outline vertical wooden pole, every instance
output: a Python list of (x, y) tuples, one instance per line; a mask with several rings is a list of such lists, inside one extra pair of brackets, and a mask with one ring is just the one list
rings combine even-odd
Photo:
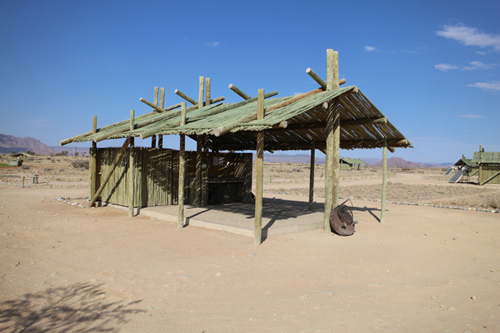
[(309, 205), (308, 209), (309, 211), (313, 211), (314, 196), (314, 181), (315, 161), (315, 142), (313, 142), (311, 148), (310, 172), (310, 177), (309, 198)]
[[(159, 89), (158, 87), (154, 87), (154, 105), (157, 106), (158, 106), (158, 97)], [(153, 135), (151, 139), (152, 139), (151, 144), (151, 148), (156, 148), (157, 140), (157, 139), (156, 135)], [(153, 111), (155, 111), (154, 108)]]
[[(339, 195), (339, 186), (340, 166), (339, 161), (340, 153), (339, 149), (340, 145), (340, 120), (338, 110), (338, 100), (328, 102), (326, 131), (327, 131), (326, 149), (325, 182), (325, 201), (324, 224), (324, 232), (331, 232), (329, 221), (329, 217), (333, 207), (338, 205)], [(339, 88), (338, 57), (338, 53), (332, 49), (327, 49), (327, 90), (331, 91)]]
[[(184, 224), (184, 193), (185, 171), (185, 135), (181, 133), (180, 138), (179, 165), (179, 175), (178, 180), (179, 178), (178, 191), (178, 228), (183, 228)], [(184, 125), (186, 121), (186, 102), (182, 102), (181, 111), (181, 121), (180, 126)]]
[(481, 185), (482, 179), (482, 168), (483, 166), (481, 162), (482, 162), (482, 145), (479, 145), (479, 154), (478, 171), (478, 185)]
[[(159, 105), (162, 110), (164, 107), (165, 93), (165, 89), (163, 86), (160, 90), (160, 105)], [(158, 148), (163, 148), (163, 135), (159, 135), (158, 140)]]
[(201, 206), (206, 206), (208, 203), (208, 164), (207, 157), (208, 151), (207, 153), (208, 147), (208, 136), (203, 134), (202, 139), (202, 143), (203, 149), (201, 155), (202, 164), (201, 187)]
[[(203, 140), (203, 136), (197, 136), (197, 145), (196, 164), (195, 187), (195, 198), (192, 204), (197, 206), (202, 205), (202, 181), (203, 183), (202, 174), (202, 170), (203, 160), (202, 156)], [(199, 86), (198, 105), (199, 110), (203, 107), (204, 87), (204, 77), (200, 75), (199, 80)]]
[(381, 206), (381, 210), (380, 223), (384, 223), (385, 219), (386, 196), (387, 176), (387, 139), (384, 139), (383, 154), (382, 175), (382, 191)]
[[(263, 198), (263, 168), (264, 146), (264, 131), (257, 131), (257, 145), (256, 150), (257, 150), (256, 173), (256, 187), (255, 210), (254, 242), (254, 246), (260, 246), (262, 242), (262, 220)], [(264, 89), (258, 89), (258, 100), (257, 119), (260, 120), (264, 118)]]
[(211, 80), (210, 78), (206, 78), (205, 91), (205, 105), (210, 105), (211, 95)]
[(201, 194), (202, 172), (202, 152), (203, 140), (203, 136), (199, 135), (201, 136), (197, 136), (197, 147), (196, 158), (195, 181), (195, 192), (194, 196), (193, 205), (198, 206), (202, 205), (201, 204)]
[(198, 107), (200, 110), (203, 106), (204, 90), (204, 88), (205, 78), (202, 76), (200, 76), (199, 79), (199, 88), (198, 103)]
[[(131, 138), (130, 146), (129, 151), (129, 161), (128, 180), (127, 178), (128, 184), (127, 188), (128, 190), (129, 212), (129, 217), (134, 217), (134, 205), (135, 183), (135, 178), (134, 149), (135, 147), (134, 142), (134, 138)], [(136, 125), (134, 125), (135, 119), (135, 111), (130, 109), (130, 130), (132, 131)]]
[[(202, 159), (202, 166), (206, 166), (202, 169), (201, 192), (201, 206), (206, 206), (208, 203), (208, 198), (209, 194), (208, 187), (208, 162), (207, 158), (208, 154), (208, 144), (209, 140), (207, 135), (203, 135), (203, 141), (202, 146), (203, 144)], [(210, 105), (211, 91), (211, 79), (206, 77), (205, 82), (205, 101), (204, 106)], [(204, 77), (200, 77), (200, 85), (202, 78)], [(202, 87), (199, 88), (202, 89)]]
[[(97, 186), (97, 143), (93, 141), (92, 142), (92, 146), (90, 154), (89, 167), (89, 198), (92, 198), (96, 192)], [(97, 133), (97, 117), (93, 115), (93, 126), (92, 131), (94, 134)]]

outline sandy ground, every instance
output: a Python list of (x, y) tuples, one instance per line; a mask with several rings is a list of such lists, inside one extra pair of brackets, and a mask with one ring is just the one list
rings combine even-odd
[[(81, 170), (71, 175), (40, 176), (40, 184), (21, 187), (18, 181), (10, 179), (0, 182), (0, 332), (370, 332), (500, 332), (500, 214), (402, 205), (388, 204), (385, 224), (378, 223), (380, 203), (353, 199), (358, 225), (354, 236), (341, 238), (320, 230), (268, 238), (260, 247), (255, 247), (251, 238), (195, 227), (177, 229), (176, 223), (141, 217), (129, 218), (127, 212), (111, 208), (84, 209), (57, 201), (57, 197), (79, 198), (87, 195), (86, 171)], [(417, 175), (393, 177), (390, 181), (404, 184), (445, 186), (436, 176)], [(362, 177), (341, 182), (342, 186), (367, 186), (380, 180)], [(265, 186), (270, 191), (276, 186), (301, 188), (305, 183), (298, 179)], [(291, 200), (307, 200), (306, 196), (266, 193), (266, 197), (278, 197)], [(497, 191), (499, 187), (487, 186), (483, 189)]]

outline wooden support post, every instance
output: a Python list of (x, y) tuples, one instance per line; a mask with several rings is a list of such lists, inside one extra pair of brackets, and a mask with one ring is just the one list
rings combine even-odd
[[(90, 158), (89, 163), (89, 198), (93, 197), (96, 191), (97, 185), (96, 187), (97, 181), (97, 143), (93, 141), (92, 146), (89, 157)], [(93, 134), (97, 133), (97, 117), (93, 115), (93, 127), (92, 132)]]
[[(181, 134), (180, 137), (179, 165), (179, 169), (178, 198), (178, 229), (183, 228), (184, 224), (184, 193), (185, 171), (185, 134)], [(186, 102), (182, 102), (181, 111), (181, 119), (180, 126), (184, 125), (186, 121)]]
[[(263, 169), (264, 147), (264, 131), (257, 131), (257, 145), (256, 150), (257, 150), (256, 173), (256, 186), (255, 209), (254, 243), (255, 246), (260, 246), (262, 242), (262, 221), (263, 199)], [(258, 100), (257, 119), (260, 120), (264, 118), (264, 89), (258, 89)]]
[(95, 202), (102, 192), (105, 186), (109, 180), (116, 167), (119, 163), (125, 152), (131, 140), (130, 141), (130, 138), (125, 141), (125, 142), (117, 155), (113, 164), (107, 175), (101, 180), (101, 184), (99, 188), (89, 203), (88, 207), (90, 208)]
[[(154, 89), (154, 105), (158, 107), (158, 95), (159, 89), (160, 88), (156, 87)], [(156, 144), (157, 140), (156, 135), (153, 135), (152, 138), (151, 144), (151, 148), (156, 148)], [(155, 111), (155, 109), (152, 110)]]
[(203, 134), (202, 139), (202, 151), (201, 155), (202, 159), (202, 170), (201, 193), (201, 206), (206, 206), (208, 203), (208, 165), (207, 160), (208, 140), (208, 136)]
[(238, 88), (235, 85), (231, 84), (230, 83), (229, 88), (233, 91), (238, 95), (244, 99), (247, 100), (251, 99), (252, 97), (248, 95), (243, 92)]
[[(207, 135), (203, 135), (203, 139), (202, 162), (202, 175), (201, 198), (201, 206), (206, 206), (208, 203), (209, 190), (208, 185), (208, 162), (207, 158), (208, 154), (208, 146), (209, 140)], [(211, 91), (211, 79), (206, 77), (205, 82), (205, 106), (210, 105)]]
[(199, 79), (199, 88), (198, 103), (198, 107), (200, 110), (203, 106), (204, 90), (204, 86), (205, 80), (203, 76), (200, 76)]
[(205, 106), (207, 106), (211, 104), (211, 80), (210, 78), (206, 78), (205, 91)]
[[(193, 201), (193, 205), (198, 206), (202, 205), (201, 199), (202, 201), (202, 168), (203, 160), (202, 156), (203, 140), (203, 136), (197, 136), (197, 147), (196, 162), (195, 185), (195, 197)], [(198, 108), (201, 108), (203, 106), (204, 88), (204, 77), (200, 75), (199, 80), (199, 87), (198, 104)]]
[[(338, 107), (338, 98), (333, 102), (328, 103), (326, 132), (327, 131), (326, 149), (325, 182), (325, 195), (324, 228), (324, 232), (331, 232), (329, 220), (330, 214), (333, 208), (338, 205), (339, 195), (339, 187), (340, 165), (339, 161), (340, 149), (340, 120)], [(338, 53), (332, 49), (327, 49), (327, 90), (331, 91), (339, 88), (338, 59)]]
[(380, 223), (384, 223), (385, 219), (386, 196), (387, 176), (387, 139), (384, 139), (383, 154), (382, 175), (382, 191), (381, 206), (381, 210)]
[(481, 185), (482, 177), (482, 167), (483, 169), (482, 160), (482, 145), (479, 145), (479, 152), (478, 171), (478, 184)]
[(313, 211), (314, 196), (314, 181), (315, 161), (315, 142), (313, 142), (311, 146), (311, 150), (310, 169), (310, 177), (309, 198), (309, 204), (308, 209), (309, 211)]
[[(160, 104), (159, 106), (162, 110), (164, 107), (165, 93), (165, 89), (163, 86), (160, 90)], [(158, 148), (163, 148), (163, 135), (159, 135), (158, 138)]]
[(196, 165), (195, 168), (195, 189), (193, 203), (194, 206), (200, 206), (201, 204), (201, 193), (202, 171), (202, 152), (203, 142), (202, 137), (201, 135), (197, 137)]
[[(129, 166), (127, 178), (128, 185), (127, 188), (128, 192), (129, 210), (129, 217), (134, 217), (134, 205), (135, 183), (135, 175), (134, 152), (134, 138), (130, 138), (131, 142), (130, 141), (129, 158)], [(135, 115), (135, 111), (131, 109), (130, 114), (130, 130), (132, 131), (134, 128)]]

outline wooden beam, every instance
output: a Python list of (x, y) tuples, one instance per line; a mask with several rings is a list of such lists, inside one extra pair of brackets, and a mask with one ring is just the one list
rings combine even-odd
[(124, 143), (118, 154), (115, 159), (114, 163), (113, 163), (111, 168), (106, 175), (101, 181), (101, 184), (99, 188), (94, 195), (90, 201), (88, 206), (89, 208), (93, 206), (95, 202), (102, 192), (105, 186), (109, 180), (116, 167), (119, 163), (131, 141), (130, 137)]
[[(197, 143), (196, 166), (196, 177), (195, 181), (196, 185), (196, 195), (197, 205), (203, 206), (205, 204), (203, 201), (203, 176), (202, 178), (203, 157), (202, 153), (203, 149), (203, 136), (197, 136)], [(204, 77), (200, 75), (199, 80), (198, 108), (203, 108), (204, 88)]]
[[(260, 246), (262, 242), (262, 220), (263, 198), (263, 170), (264, 148), (264, 131), (258, 131), (257, 134), (257, 144), (256, 148), (257, 152), (256, 171), (256, 186), (255, 209), (254, 243), (255, 246)], [(257, 118), (260, 120), (264, 118), (264, 89), (258, 89), (258, 95)]]
[(211, 104), (210, 102), (211, 98), (211, 80), (210, 78), (206, 78), (205, 89), (205, 106), (207, 106)]
[(317, 94), (324, 91), (321, 89), (315, 89), (315, 90), (305, 93), (296, 96), (281, 103), (272, 106), (268, 108), (266, 108), (265, 112), (267, 113), (274, 110), (290, 105), (307, 97), (313, 95)]
[[(127, 180), (128, 184), (127, 187), (129, 206), (129, 217), (134, 217), (134, 204), (135, 182), (134, 147), (134, 138), (130, 138), (131, 142), (130, 141), (129, 158), (129, 167), (127, 176)], [(135, 111), (131, 109), (130, 114), (130, 130), (132, 131), (134, 128)]]
[[(348, 140), (344, 141), (341, 141), (341, 149), (353, 149), (357, 148), (372, 149), (383, 147), (383, 142), (379, 140)], [(310, 143), (304, 142), (297, 143), (291, 142), (283, 142), (279, 143), (273, 142), (265, 143), (265, 150), (310, 150)], [(218, 150), (232, 150), (236, 151), (247, 150), (252, 150), (254, 143), (249, 142), (248, 144), (241, 143), (235, 144), (226, 144), (216, 143)], [(316, 141), (316, 149), (321, 150), (326, 149), (326, 141)], [(390, 145), (394, 145), (400, 140), (392, 140), (387, 142)], [(387, 147), (390, 151), (391, 146)], [(393, 146), (397, 148), (401, 146)]]
[[(181, 133), (180, 138), (179, 166), (179, 175), (178, 180), (179, 178), (178, 189), (178, 229), (183, 228), (184, 224), (184, 203), (185, 169), (185, 135)], [(181, 108), (181, 125), (184, 125), (186, 121), (186, 104), (187, 103), (183, 102)]]
[[(96, 142), (92, 142), (92, 146), (90, 154), (89, 167), (89, 198), (93, 197), (96, 191), (97, 185), (96, 187), (97, 181), (97, 144)], [(93, 116), (93, 122), (92, 133), (95, 134), (97, 133), (97, 116)]]
[(382, 174), (382, 189), (381, 206), (381, 210), (380, 223), (384, 223), (385, 221), (386, 198), (387, 180), (387, 139), (384, 139), (383, 155)]
[(179, 90), (177, 89), (173, 92), (176, 94), (187, 101), (194, 105), (195, 105), (199, 104), (192, 98), (186, 95)]
[(181, 103), (176, 104), (166, 108), (162, 109), (145, 99), (141, 97), (139, 100), (149, 106), (153, 108), (155, 111), (160, 112), (164, 112), (176, 109), (180, 107), (181, 107)]
[[(229, 132), (233, 129), (244, 124), (257, 119), (257, 114), (252, 114), (242, 119), (236, 119), (228, 125), (218, 127), (213, 130), (213, 134), (217, 137)], [(280, 108), (284, 107), (300, 100), (306, 97), (324, 91), (321, 89), (316, 89), (316, 90), (300, 95), (291, 99), (278, 104), (279, 105), (273, 105), (272, 107), (266, 108), (265, 112), (267, 113)]]
[[(165, 88), (163, 86), (160, 90), (160, 106), (159, 104), (160, 109), (163, 109), (164, 107), (165, 92)], [(164, 136), (160, 135), (158, 137), (158, 148), (163, 148), (163, 137)]]
[[(339, 150), (340, 122), (338, 108), (338, 99), (334, 99), (336, 101), (328, 103), (326, 133), (327, 131), (326, 148), (325, 183), (325, 195), (324, 228), (325, 233), (331, 232), (329, 220), (332, 209), (338, 205), (338, 179), (340, 171), (339, 156)], [(327, 90), (332, 91), (339, 88), (338, 75), (338, 53), (331, 49), (327, 49)]]
[(322, 89), (326, 90), (327, 86), (323, 79), (310, 68), (307, 68), (306, 71), (307, 74), (322, 87)]
[(201, 155), (202, 151), (202, 136), (197, 136), (196, 140), (197, 142), (196, 160), (195, 169), (195, 181), (194, 183), (195, 187), (193, 203), (194, 206), (200, 206), (201, 204), (201, 189), (202, 157)]
[(311, 147), (310, 168), (310, 175), (309, 196), (309, 204), (308, 209), (309, 211), (313, 211), (314, 196), (314, 181), (315, 161), (315, 142), (312, 142)]
[(251, 99), (252, 97), (248, 95), (243, 92), (233, 84), (232, 83), (229, 85), (229, 89), (230, 89), (238, 95), (244, 99), (247, 100)]
[[(154, 105), (158, 107), (158, 87), (155, 87), (154, 90)], [(153, 135), (151, 139), (151, 148), (156, 148), (156, 142), (157, 138), (156, 135)], [(153, 111), (155, 110), (154, 108)]]
[[(317, 122), (305, 123), (291, 124), (285, 121), (284, 121), (265, 131), (276, 131), (285, 129), (288, 130), (303, 129), (307, 129), (326, 128), (326, 122)], [(356, 120), (340, 120), (340, 127), (352, 127), (364, 125), (378, 124), (382, 124), (387, 122), (387, 117), (382, 117), (380, 118), (367, 118)]]
[[(208, 205), (209, 194), (208, 171), (208, 162), (207, 160), (208, 156), (209, 142), (208, 135), (203, 135), (203, 157), (202, 155), (203, 164), (207, 167), (203, 169), (202, 176), (202, 205)], [(205, 104), (206, 106), (210, 105), (211, 91), (211, 79), (206, 77), (205, 82)]]
[[(324, 90), (328, 89), (327, 88), (327, 85), (321, 77), (310, 68), (307, 68), (306, 71), (307, 74), (311, 76), (322, 88)], [(346, 83), (346, 79), (344, 78), (339, 80), (339, 86), (344, 84)]]

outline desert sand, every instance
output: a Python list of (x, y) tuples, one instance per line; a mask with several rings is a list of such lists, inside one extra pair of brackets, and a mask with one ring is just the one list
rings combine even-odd
[[(25, 188), (18, 177), (0, 177), (0, 332), (360, 332), (500, 332), (500, 213), (473, 211), (472, 206), (495, 211), (491, 206), (500, 195), (500, 187), (496, 185), (448, 184), (441, 170), (391, 170), (388, 200), (423, 204), (460, 205), (470, 210), (388, 203), (385, 223), (379, 223), (380, 205), (377, 189), (380, 185), (380, 172), (369, 169), (342, 173), (341, 195), (352, 198), (355, 217), (359, 222), (352, 237), (341, 237), (319, 230), (269, 237), (257, 248), (251, 238), (225, 232), (190, 226), (178, 230), (176, 221), (166, 221), (138, 216), (129, 219), (127, 212), (110, 207), (86, 209), (57, 200), (60, 196), (83, 204), (88, 193), (88, 170), (71, 167), (71, 157), (52, 162), (49, 158), (31, 162), (28, 169), (0, 169), (0, 175), (25, 175)], [(308, 185), (308, 169), (303, 165), (265, 164), (265, 197), (307, 202), (307, 195), (300, 195)], [(317, 203), (322, 202), (321, 189), (324, 179), (319, 168), (316, 172)], [(34, 171), (39, 172), (39, 184), (31, 184), (31, 178)]]

